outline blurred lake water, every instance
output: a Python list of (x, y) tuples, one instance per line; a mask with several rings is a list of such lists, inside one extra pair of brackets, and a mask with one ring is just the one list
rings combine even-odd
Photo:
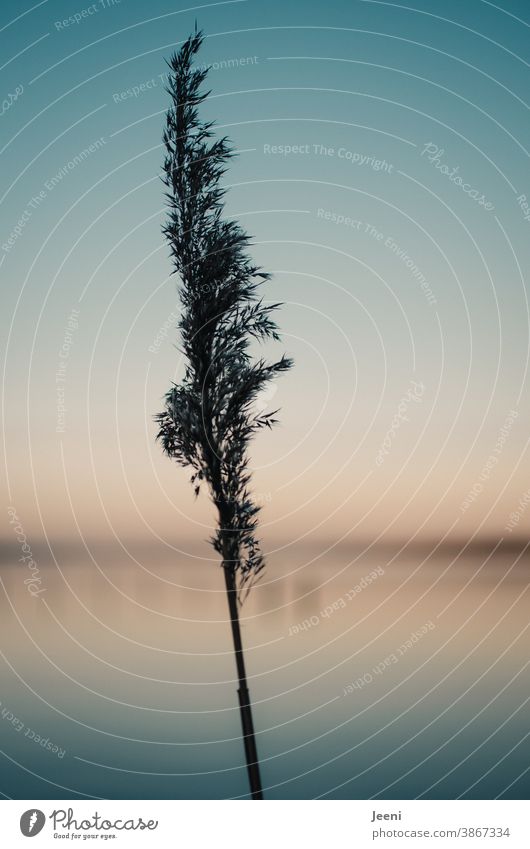
[[(269, 551), (267, 571), (242, 608), (243, 634), (266, 798), (525, 798), (528, 791), (528, 554), (493, 547), (478, 549), (407, 550), (396, 556), (391, 550), (292, 546)], [(247, 789), (231, 641), (222, 574), (206, 548), (186, 554), (166, 548), (125, 543), (121, 546), (43, 547), (35, 553), (43, 591), (33, 598), (23, 580), (28, 576), (15, 548), (4, 549), (1, 570), (1, 707), (2, 793), (13, 798), (245, 798)]]

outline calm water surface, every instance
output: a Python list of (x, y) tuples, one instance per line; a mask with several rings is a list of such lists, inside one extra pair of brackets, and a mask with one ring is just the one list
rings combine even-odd
[[(463, 556), (448, 550), (431, 557), (418, 550), (394, 558), (384, 549), (364, 554), (345, 548), (328, 551), (299, 548), (270, 553), (267, 574), (243, 607), (243, 631), (266, 798), (526, 798), (528, 791), (528, 594), (528, 556), (480, 551)], [(27, 576), (15, 550), (4, 553), (1, 572), (1, 703), (2, 793), (14, 798), (223, 798), (247, 795), (230, 635), (221, 573), (204, 549), (197, 555), (153, 552), (132, 544), (127, 551), (102, 546), (80, 551), (64, 547), (38, 552), (42, 593), (32, 599), (23, 581)]]

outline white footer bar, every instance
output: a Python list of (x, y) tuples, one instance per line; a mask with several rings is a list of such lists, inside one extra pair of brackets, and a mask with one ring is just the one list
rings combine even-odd
[[(182, 847), (188, 849), (219, 847), (233, 849), (319, 849), (379, 847), (493, 847), (497, 849), (530, 849), (530, 839), (526, 801), (267, 801), (258, 805), (245, 801), (153, 801), (149, 800), (109, 801), (67, 801), (7, 800), (0, 803), (0, 845), (11, 848), (31, 845), (35, 847), (85, 845), (125, 847)], [(28, 844), (28, 838), (34, 838), (36, 844)]]

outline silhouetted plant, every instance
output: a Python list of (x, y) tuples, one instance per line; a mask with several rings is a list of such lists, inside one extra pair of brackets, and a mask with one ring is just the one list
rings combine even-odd
[(252, 357), (250, 347), (253, 340), (280, 339), (272, 314), (279, 304), (265, 305), (258, 295), (260, 285), (270, 277), (248, 257), (249, 237), (237, 223), (223, 217), (225, 192), (220, 183), (233, 152), (227, 138), (214, 139), (213, 122), (202, 121), (198, 108), (210, 92), (200, 90), (209, 70), (192, 66), (204, 37), (197, 30), (171, 58), (167, 90), (173, 101), (166, 115), (164, 176), (170, 215), (164, 230), (181, 283), (179, 288), (182, 310), (179, 327), (186, 369), (182, 381), (166, 393), (164, 411), (156, 417), (160, 426), (158, 437), (167, 455), (193, 470), (191, 481), (198, 496), (202, 485), (206, 485), (218, 511), (218, 526), (211, 543), (222, 558), (239, 680), (239, 696), (246, 754), (253, 799), (262, 796), (239, 624), (238, 607), (265, 565), (256, 534), (258, 506), (251, 495), (248, 447), (255, 432), (276, 423), (275, 412), (256, 412), (256, 398), (272, 378), (290, 368), (293, 362), (284, 356), (272, 364)]

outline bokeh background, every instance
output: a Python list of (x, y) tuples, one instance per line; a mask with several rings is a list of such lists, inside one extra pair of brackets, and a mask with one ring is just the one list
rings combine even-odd
[(527, 665), (529, 321), (526, 275), (529, 257), (528, 103), (529, 6), (521, 0), (401, 4), (368, 0), (318, 2), (239, 0), (201, 4), (102, 0), (3, 4), (0, 23), (2, 99), (0, 150), (4, 480), (1, 540), (1, 747), (3, 796), (19, 798), (228, 798), (247, 794), (223, 579), (208, 540), (215, 514), (204, 496), (195, 501), (186, 473), (161, 455), (153, 419), (171, 382), (183, 374), (176, 331), (179, 307), (167, 246), (161, 235), (165, 212), (161, 174), (165, 60), (197, 24), (207, 33), (200, 61), (211, 66), (205, 114), (239, 151), (226, 177), (228, 211), (252, 234), (255, 260), (274, 275), (263, 295), (284, 305), (279, 316), (284, 341), (265, 353), (289, 352), (297, 365), (260, 400), (263, 409), (281, 408), (281, 426), (255, 440), (252, 459), (268, 571), (243, 609), (243, 627), (267, 798), (522, 798), (528, 785)]

